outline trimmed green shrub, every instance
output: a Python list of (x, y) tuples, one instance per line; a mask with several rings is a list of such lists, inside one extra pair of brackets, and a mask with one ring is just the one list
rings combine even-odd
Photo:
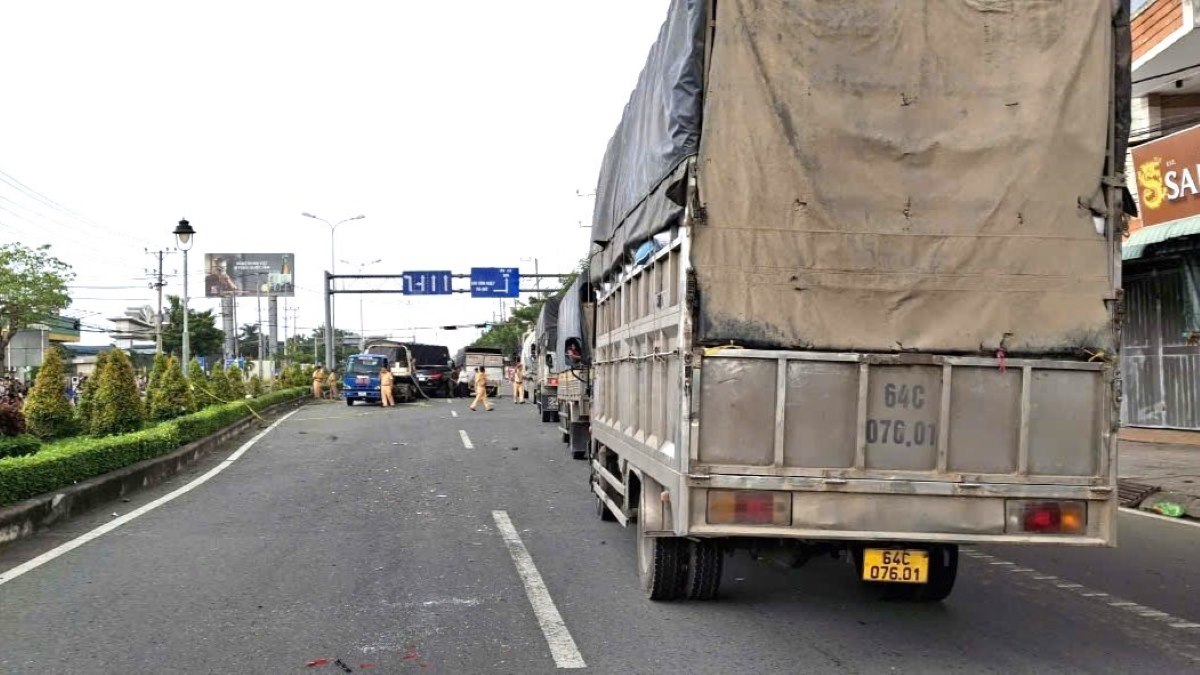
[(112, 350), (108, 350), (99, 353), (91, 375), (84, 380), (81, 386), (75, 413), (78, 427), (86, 433), (90, 432), (91, 422), (93, 416), (95, 397), (102, 375), (107, 368)]
[(184, 377), (179, 362), (175, 357), (171, 356), (166, 360), (158, 388), (151, 394), (150, 403), (150, 419), (154, 421), (163, 421), (187, 414), (195, 410), (196, 406), (194, 398), (187, 381)]
[(248, 391), (249, 395), (255, 398), (262, 396), (265, 392), (263, 383), (259, 375), (256, 374), (250, 377)]
[(195, 404), (194, 410), (202, 409), (216, 402), (211, 393), (211, 385), (201, 365), (197, 359), (193, 358), (188, 365), (187, 380), (192, 393)]
[(209, 374), (209, 386), (212, 394), (216, 400), (216, 404), (228, 403), (235, 399), (230, 381), (226, 370), (220, 361), (214, 365)]
[(0, 459), (0, 507), (48, 492), (148, 459), (163, 455), (183, 445), (198, 440), (258, 411), (276, 404), (303, 398), (308, 392), (303, 388), (291, 388), (255, 399), (215, 406), (135, 432), (100, 438), (79, 437), (46, 443), (36, 455)]
[(23, 411), (29, 432), (41, 438), (52, 438), (66, 436), (74, 432), (74, 412), (66, 393), (66, 378), (62, 359), (57, 349), (52, 349), (45, 352), (42, 365), (34, 385), (24, 405)]
[(152, 417), (151, 412), (151, 404), (154, 393), (161, 385), (162, 379), (166, 366), (166, 356), (160, 353), (155, 355), (145, 391), (145, 416), (148, 420)]
[(25, 433), (26, 429), (26, 421), (22, 411), (18, 406), (7, 404), (0, 404), (0, 437), (10, 437), (19, 435)]
[(246, 397), (245, 378), (242, 370), (235, 365), (226, 370), (226, 376), (229, 382), (231, 396), (229, 401), (245, 399)]
[(0, 458), (25, 456), (37, 453), (41, 447), (42, 443), (40, 439), (30, 434), (19, 434), (21, 435), (0, 437)]
[(141, 428), (143, 421), (141, 397), (136, 384), (136, 378), (132, 364), (124, 351), (117, 349), (111, 351), (108, 364), (101, 377), (96, 391), (89, 430), (92, 436), (104, 436), (135, 431)]

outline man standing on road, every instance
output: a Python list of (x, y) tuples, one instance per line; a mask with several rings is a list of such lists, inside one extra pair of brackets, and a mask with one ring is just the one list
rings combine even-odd
[(513, 398), (514, 404), (521, 404), (525, 402), (524, 397), (524, 380), (525, 374), (523, 364), (519, 360), (512, 369), (512, 378)]
[(484, 366), (479, 366), (473, 379), (476, 393), (475, 399), (470, 406), (471, 411), (476, 411), (476, 406), (482, 402), (484, 409), (491, 412), (493, 408), (488, 398), (487, 389), (488, 379)]
[(383, 407), (394, 407), (393, 376), (389, 368), (385, 366), (380, 369), (381, 403)]
[(326, 379), (326, 383), (328, 388), (328, 395), (331, 400), (338, 400), (339, 396), (338, 385), (338, 376), (336, 368), (331, 368)]
[(312, 374), (312, 388), (313, 398), (318, 400), (322, 398), (322, 390), (325, 378), (324, 369), (318, 365)]

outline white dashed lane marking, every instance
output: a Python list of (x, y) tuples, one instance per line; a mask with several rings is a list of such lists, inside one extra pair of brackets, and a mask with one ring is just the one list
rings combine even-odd
[(994, 556), (982, 553), (972, 548), (962, 548), (959, 552), (970, 558), (987, 562), (991, 565), (1002, 566), (1007, 572), (1025, 575), (1034, 580), (1045, 582), (1059, 589), (1071, 592), (1083, 598), (1098, 599), (1110, 607), (1124, 610), (1143, 618), (1163, 623), (1172, 628), (1182, 630), (1200, 629), (1200, 624), (1186, 619), (1171, 615), (1165, 612), (1088, 588), (1084, 585), (1068, 581), (1053, 575), (1042, 574), (1036, 569), (1018, 566), (1011, 562), (1000, 560)]

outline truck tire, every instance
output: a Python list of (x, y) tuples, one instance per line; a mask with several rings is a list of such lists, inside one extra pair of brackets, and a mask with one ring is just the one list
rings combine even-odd
[(564, 430), (561, 434), (563, 444), (569, 444), (571, 439), (570, 438), (570, 433)]
[(354, 400), (353, 399), (347, 398), (346, 401), (347, 406), (353, 406), (354, 402)]
[(650, 600), (661, 601), (670, 601), (679, 599), (687, 593), (687, 541), (678, 537), (650, 537), (645, 532), (644, 518), (638, 518), (638, 553), (639, 577), (643, 591)]
[(723, 553), (719, 542), (712, 540), (703, 539), (688, 542), (688, 599), (707, 601), (715, 599), (719, 592), (723, 567)]
[(556, 414), (554, 411), (546, 410), (541, 410), (541, 423), (551, 423), (555, 421)]

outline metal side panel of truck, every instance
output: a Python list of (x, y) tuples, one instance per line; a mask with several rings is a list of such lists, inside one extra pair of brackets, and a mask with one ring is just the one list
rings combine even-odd
[(953, 12), (932, 11), (932, 0), (905, 3), (671, 0), (668, 15), (602, 162), (593, 217), (589, 274), (596, 300), (591, 431), (592, 488), (600, 517), (638, 524), (638, 575), (650, 599), (712, 598), (720, 586), (723, 554), (740, 547), (802, 561), (821, 551), (844, 555), (860, 579), (900, 600), (941, 601), (953, 588), (960, 544), (1114, 545), (1116, 525), (1116, 351), (1119, 341), (1122, 193), (1129, 94), (1128, 4), (1101, 0), (1013, 4), (1004, 12), (1004, 39), (995, 41), (992, 4), (957, 2)]
[[(627, 273), (599, 297), (591, 418), (593, 488), (602, 517), (637, 523), (643, 580), (667, 539), (678, 538), (681, 559), (707, 556), (716, 567), (729, 542), (784, 540), (848, 551), (862, 573), (862, 550), (875, 542), (939, 554), (938, 544), (977, 543), (1114, 544), (1117, 517), (1113, 369), (1107, 363), (1049, 359), (1004, 359), (924, 354), (882, 354), (697, 347), (693, 342), (686, 299), (688, 228), (682, 227), (652, 261)], [(693, 597), (711, 597), (719, 583), (719, 578), (697, 592)], [(652, 598), (678, 597), (668, 590), (648, 588)]]

